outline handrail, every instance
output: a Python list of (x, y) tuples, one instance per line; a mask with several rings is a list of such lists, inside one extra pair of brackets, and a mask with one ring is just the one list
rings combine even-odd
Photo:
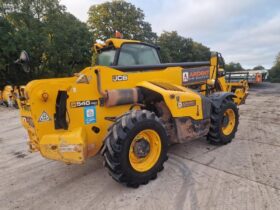
[(142, 65), (124, 66), (108, 66), (111, 68), (117, 69), (125, 72), (134, 71), (138, 71), (153, 70), (162, 69), (170, 67), (197, 67), (210, 66), (210, 62), (208, 61), (203, 61), (199, 62), (190, 62), (172, 63), (167, 63), (151, 65)]

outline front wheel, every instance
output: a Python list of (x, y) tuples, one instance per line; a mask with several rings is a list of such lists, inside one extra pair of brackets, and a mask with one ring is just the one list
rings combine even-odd
[(211, 123), (209, 132), (207, 136), (208, 142), (213, 143), (226, 144), (232, 141), (232, 140), (235, 136), (239, 122), (239, 117), (237, 105), (231, 100), (229, 99), (225, 99), (222, 103), (220, 107), (213, 107), (211, 115)]
[(163, 164), (167, 158), (168, 138), (163, 125), (154, 113), (146, 110), (139, 110), (137, 111), (133, 111), (126, 114), (119, 118), (109, 130), (109, 134), (105, 141), (102, 151), (104, 158), (105, 165), (108, 169), (111, 176), (118, 182), (127, 184), (127, 186), (133, 187), (137, 187), (142, 184), (147, 184), (151, 180), (157, 178), (157, 173), (163, 169)]

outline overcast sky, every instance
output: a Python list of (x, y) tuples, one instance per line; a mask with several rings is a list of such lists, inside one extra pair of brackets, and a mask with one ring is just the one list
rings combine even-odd
[[(145, 20), (152, 24), (153, 31), (159, 34), (163, 31), (169, 31), (176, 30), (181, 35), (185, 37), (190, 37), (197, 41), (211, 48), (212, 51), (218, 51), (222, 53), (227, 62), (240, 62), (244, 68), (250, 68), (258, 65), (262, 65), (269, 69), (272, 65), (278, 52), (280, 52), (280, 0), (130, 0), (130, 2), (143, 10), (146, 16)], [(86, 21), (88, 16), (87, 13), (90, 6), (94, 4), (105, 2), (104, 0), (61, 0), (61, 3), (65, 5), (69, 11), (82, 21)]]

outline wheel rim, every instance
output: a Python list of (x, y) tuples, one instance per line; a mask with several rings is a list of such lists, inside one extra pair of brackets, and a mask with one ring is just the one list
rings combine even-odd
[(236, 121), (235, 116), (235, 114), (233, 110), (231, 109), (227, 109), (224, 114), (222, 122), (223, 123), (222, 130), (224, 135), (230, 135), (234, 129)]
[(150, 170), (157, 162), (161, 153), (161, 142), (160, 137), (156, 131), (150, 129), (146, 129), (138, 133), (134, 138), (130, 146), (129, 155), (129, 160), (131, 165), (133, 169), (139, 172), (144, 172)]

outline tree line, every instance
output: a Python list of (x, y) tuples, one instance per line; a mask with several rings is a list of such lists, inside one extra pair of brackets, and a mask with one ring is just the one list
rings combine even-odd
[[(92, 37), (86, 24), (81, 22), (71, 14), (67, 12), (65, 7), (59, 4), (59, 0), (1, 0), (0, 5), (0, 29), (1, 33), (0, 40), (0, 85), (11, 84), (26, 84), (28, 81), (39, 78), (60, 77), (72, 74), (85, 66), (89, 65), (90, 61), (92, 41)], [(20, 66), (14, 63), (18, 57), (21, 50), (25, 49), (29, 53), (31, 62), (31, 69), (30, 73), (25, 73)]]
[[(151, 24), (144, 20), (145, 16), (144, 12), (139, 8), (134, 5), (123, 0), (116, 0), (91, 6), (88, 11), (89, 17), (86, 23), (80, 21), (66, 10), (65, 6), (61, 5), (59, 0), (0, 0), (0, 79), (0, 87), (10, 83), (14, 85), (25, 84), (32, 79), (59, 77), (69, 76), (87, 66), (91, 66), (93, 50), (92, 52), (93, 43), (97, 40), (105, 40), (113, 36), (116, 30), (121, 31), (125, 39), (134, 39), (158, 45), (161, 49), (160, 51), (162, 62), (178, 62), (189, 61), (208, 60), (210, 56), (210, 49), (206, 46), (191, 39), (179, 35), (176, 31), (168, 32), (166, 31), (158, 36), (152, 29)], [(18, 57), (21, 50), (25, 49), (29, 53), (31, 60), (31, 70), (28, 74), (22, 70), (21, 66), (14, 62)], [(231, 71), (230, 67), (238, 68), (243, 67), (230, 64), (226, 67)]]
[(275, 61), (273, 66), (269, 72), (269, 78), (271, 82), (275, 82), (280, 83), (280, 52), (276, 57)]

